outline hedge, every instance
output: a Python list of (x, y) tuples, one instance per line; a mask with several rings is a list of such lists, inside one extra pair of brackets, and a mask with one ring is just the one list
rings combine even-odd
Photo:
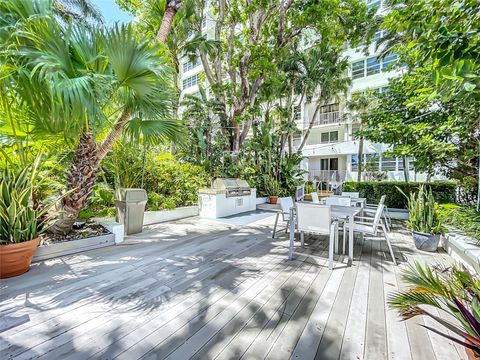
[(452, 182), (442, 181), (428, 183), (410, 182), (398, 182), (382, 181), (380, 182), (368, 181), (366, 182), (346, 182), (343, 186), (343, 191), (357, 191), (360, 193), (360, 197), (365, 197), (368, 203), (378, 203), (381, 196), (385, 194), (386, 196), (385, 204), (390, 208), (407, 208), (407, 200), (403, 194), (397, 189), (399, 188), (407, 195), (411, 192), (416, 192), (421, 184), (424, 184), (426, 187), (431, 189), (435, 198), (438, 203), (454, 203), (456, 196), (456, 183)]

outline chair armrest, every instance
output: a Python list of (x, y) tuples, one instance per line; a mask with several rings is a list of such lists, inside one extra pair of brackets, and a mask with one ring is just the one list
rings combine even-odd
[(354, 219), (355, 220), (357, 219), (368, 220), (369, 225), (374, 219), (369, 217), (359, 216), (355, 216)]

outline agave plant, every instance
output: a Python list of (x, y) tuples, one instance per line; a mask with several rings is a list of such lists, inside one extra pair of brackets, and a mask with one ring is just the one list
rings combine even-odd
[(397, 189), (407, 198), (408, 202), (409, 218), (406, 224), (409, 230), (429, 234), (440, 234), (443, 230), (442, 222), (439, 209), (430, 188), (427, 192), (422, 184), (419, 188), (418, 193), (410, 193), (409, 196), (405, 195), (398, 187)]
[[(402, 278), (408, 286), (406, 290), (392, 294), (388, 302), (390, 307), (399, 311), (401, 317), (405, 320), (421, 315), (429, 316), (448, 330), (459, 336), (457, 337), (452, 336), (444, 330), (424, 325), (421, 325), (429, 330), (461, 345), (473, 352), (476, 356), (480, 356), (480, 278), (456, 267), (447, 268), (439, 266), (431, 267), (417, 262), (403, 271)], [(454, 323), (434, 314), (426, 306), (431, 306), (449, 314), (458, 320), (458, 324)]]
[(44, 214), (45, 210), (34, 209), (33, 200), (34, 184), (40, 157), (37, 157), (37, 159), (31, 167), (26, 167), (19, 171), (14, 171), (7, 169), (3, 170), (0, 183), (0, 244), (7, 244), (24, 242), (37, 238), (41, 229), (43, 224), (41, 219)]

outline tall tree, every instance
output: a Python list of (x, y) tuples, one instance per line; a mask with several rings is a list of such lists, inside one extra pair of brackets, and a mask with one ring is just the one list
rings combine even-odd
[[(309, 42), (309, 35), (319, 41), (324, 49), (340, 46), (348, 40), (354, 44), (358, 43), (361, 35), (370, 22), (366, 6), (362, 1), (352, 0), (343, 0), (307, 2), (301, 6), (291, 0), (247, 1), (228, 2), (224, 0), (211, 1), (211, 7), (215, 10), (210, 12), (215, 14), (215, 25), (212, 37), (221, 44), (215, 51), (207, 52), (199, 48), (199, 52), (209, 86), (217, 100), (226, 103), (229, 127), (230, 149), (234, 154), (238, 152), (250, 129), (253, 120), (248, 116), (249, 108), (256, 105), (257, 97), (270, 74), (278, 72), (281, 61), (290, 51), (289, 46), (295, 41)], [(202, 14), (208, 10), (203, 1), (199, 1), (199, 8)]]
[(352, 113), (353, 120), (359, 124), (359, 135), (358, 133), (359, 144), (357, 156), (358, 160), (357, 179), (358, 182), (361, 182), (362, 178), (363, 166), (363, 157), (364, 137), (362, 132), (364, 125), (364, 120), (367, 115), (367, 112), (372, 102), (372, 98), (373, 94), (368, 91), (366, 92), (362, 92), (353, 96), (351, 100), (347, 102), (347, 107)]

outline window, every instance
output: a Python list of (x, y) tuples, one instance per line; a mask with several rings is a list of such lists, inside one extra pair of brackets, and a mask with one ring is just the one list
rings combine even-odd
[(359, 136), (355, 134), (356, 132), (360, 130), (360, 124), (356, 123), (352, 124), (352, 139), (355, 139), (353, 140), (359, 139)]
[(200, 64), (200, 62), (198, 58), (197, 58), (192, 61), (188, 61), (184, 63), (183, 64), (183, 71), (184, 73), (196, 67)]
[(367, 58), (366, 71), (366, 76), (368, 76), (376, 74), (380, 72), (380, 62), (379, 62), (377, 57)]
[(337, 103), (332, 103), (334, 104), (330, 104), (322, 106), (321, 105), (320, 112), (321, 113), (329, 113), (339, 111), (339, 104)]
[(397, 158), (383, 157), (382, 155), (381, 162), (381, 167), (382, 171), (395, 171), (396, 169)]
[(321, 143), (325, 143), (336, 142), (338, 141), (338, 131), (334, 131), (330, 132), (325, 132), (321, 133)]
[(183, 89), (186, 89), (191, 87), (195, 85), (199, 82), (199, 75), (197, 74), (194, 75), (188, 78), (183, 80)]
[(301, 118), (301, 105), (297, 105), (293, 107), (294, 115), (294, 121), (299, 121)]
[(356, 79), (361, 78), (365, 76), (364, 71), (364, 66), (365, 61), (364, 60), (360, 60), (362, 61), (359, 61), (352, 63), (352, 79)]
[(208, 18), (204, 17), (203, 16), (201, 26), (203, 30), (207, 25), (207, 19)]
[(374, 7), (379, 8), (382, 6), (383, 0), (365, 0), (366, 6), (367, 4), (368, 9), (370, 9)]
[(326, 159), (320, 159), (320, 170), (338, 170), (338, 158), (328, 158)]
[(394, 63), (397, 57), (398, 56), (394, 53), (387, 56), (386, 55), (382, 61), (382, 69), (387, 70), (389, 69), (390, 65)]

